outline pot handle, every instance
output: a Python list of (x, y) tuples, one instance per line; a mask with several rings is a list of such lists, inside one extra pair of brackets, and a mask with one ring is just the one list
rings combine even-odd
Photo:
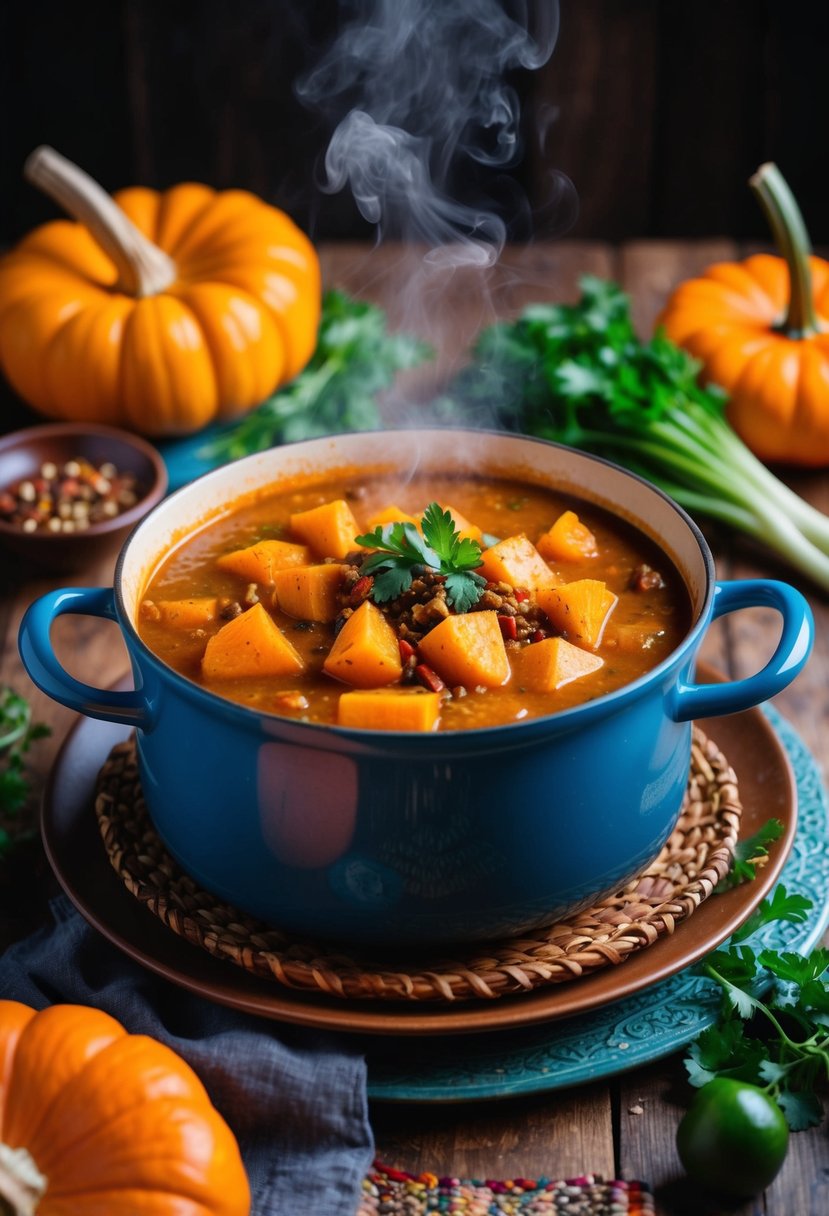
[(753, 607), (772, 607), (780, 613), (783, 621), (782, 635), (774, 653), (766, 665), (756, 674), (739, 680), (714, 684), (692, 684), (680, 679), (669, 695), (668, 713), (676, 722), (738, 712), (757, 705), (775, 695), (788, 686), (804, 666), (810, 654), (814, 638), (814, 624), (811, 610), (804, 596), (789, 584), (777, 580), (755, 579), (728, 581), (716, 584), (711, 621), (739, 609)]
[(44, 594), (27, 609), (20, 626), (18, 644), (23, 664), (34, 683), (51, 698), (75, 711), (94, 718), (144, 729), (151, 725), (151, 707), (148, 699), (140, 690), (120, 692), (99, 689), (81, 682), (72, 677), (59, 662), (52, 646), (50, 634), (53, 621), (62, 615), (74, 614), (105, 618), (117, 622), (113, 590), (109, 588), (64, 588)]

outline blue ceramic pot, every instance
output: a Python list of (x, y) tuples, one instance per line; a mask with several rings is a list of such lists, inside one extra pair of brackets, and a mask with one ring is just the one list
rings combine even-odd
[[(618, 888), (656, 857), (677, 821), (690, 763), (691, 719), (743, 710), (781, 691), (796, 675), (808, 657), (814, 633), (810, 609), (799, 591), (778, 581), (715, 582), (712, 554), (692, 520), (662, 492), (612, 464), (557, 445), (505, 434), (439, 431), (373, 433), (310, 441), (273, 450), (211, 472), (162, 502), (134, 531), (120, 555), (113, 589), (66, 588), (46, 595), (29, 608), (19, 633), (22, 658), (34, 682), (56, 700), (83, 714), (136, 727), (142, 787), (157, 830), (178, 863), (204, 887), (273, 924), (299, 934), (358, 942), (429, 944), (492, 938), (526, 932)], [(140, 641), (134, 623), (144, 587), (159, 559), (174, 544), (241, 496), (300, 473), (327, 475), (345, 467), (399, 473), (402, 481), (424, 466), (446, 470), (451, 452), (463, 452), (468, 468), (557, 487), (611, 509), (655, 539), (681, 571), (693, 606), (693, 624), (681, 645), (660, 666), (621, 690), (549, 717), (492, 728), (432, 734), (365, 731), (302, 723), (256, 712), (206, 691), (167, 667)], [(727, 612), (760, 604), (780, 611), (783, 629), (777, 651), (760, 673), (716, 686), (694, 684), (694, 659), (709, 623)], [(86, 686), (65, 673), (49, 643), (52, 620), (69, 612), (117, 620), (131, 658), (136, 691), (116, 693)]]

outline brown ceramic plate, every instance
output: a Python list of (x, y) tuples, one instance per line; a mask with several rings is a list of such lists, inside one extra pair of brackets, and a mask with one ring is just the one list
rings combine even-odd
[[(95, 778), (114, 744), (127, 736), (127, 728), (82, 718), (68, 736), (56, 760), (44, 798), (41, 829), (48, 858), (62, 886), (81, 913), (102, 934), (138, 962), (175, 983), (219, 1003), (274, 1020), (341, 1031), (387, 1035), (471, 1033), (536, 1024), (585, 1012), (622, 998), (665, 979), (702, 958), (741, 925), (774, 884), (791, 848), (796, 828), (796, 787), (785, 750), (762, 712), (756, 709), (699, 723), (729, 758), (738, 776), (744, 811), (741, 835), (745, 839), (773, 816), (784, 824), (784, 835), (773, 845), (769, 862), (752, 882), (709, 898), (670, 936), (665, 936), (616, 967), (609, 967), (586, 978), (490, 1002), (461, 1002), (457, 1006), (338, 1000), (311, 993), (298, 993), (258, 978), (231, 963), (217, 959), (172, 932), (129, 893), (109, 864), (97, 827), (92, 802)], [(700, 678), (718, 678), (703, 671)]]

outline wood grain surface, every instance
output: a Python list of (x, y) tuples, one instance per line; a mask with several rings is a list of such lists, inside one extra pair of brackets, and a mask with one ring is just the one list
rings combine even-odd
[[(380, 1158), (403, 1169), (466, 1176), (570, 1176), (587, 1172), (647, 1180), (655, 1188), (661, 1216), (718, 1216), (828, 1216), (829, 1144), (825, 1128), (793, 1135), (786, 1167), (766, 1195), (742, 1205), (723, 1207), (693, 1191), (684, 1179), (674, 1146), (675, 1127), (690, 1096), (679, 1055), (608, 1081), (530, 1098), (440, 1106), (374, 1106), (372, 1114)], [(639, 242), (619, 247), (580, 242), (510, 248), (489, 278), (459, 270), (441, 289), (428, 284), (426, 308), (403, 289), (423, 271), (409, 252), (340, 243), (322, 248), (325, 282), (376, 300), (387, 308), (393, 324), (414, 328), (438, 346), (439, 361), (408, 386), (415, 401), (457, 364), (476, 329), (497, 315), (512, 315), (529, 300), (569, 300), (577, 296), (579, 276), (586, 271), (616, 277), (632, 295), (637, 325), (646, 333), (674, 283), (713, 260), (740, 253), (732, 242), (707, 240), (699, 243)], [(112, 581), (111, 561), (58, 581), (0, 556), (0, 683), (9, 683), (30, 697), (36, 717), (51, 724), (54, 734), (31, 752), (34, 783), (40, 790), (59, 746), (74, 716), (35, 690), (22, 669), (15, 641), (19, 619), (30, 601), (55, 585), (106, 585)], [(800, 585), (815, 611), (817, 640), (813, 658), (793, 686), (776, 699), (777, 708), (796, 726), (827, 778), (829, 702), (829, 601), (805, 581)], [(759, 668), (775, 645), (779, 626), (771, 611), (742, 612), (713, 625), (704, 643), (702, 657), (726, 673), (739, 677)], [(91, 683), (107, 685), (123, 675), (128, 665), (116, 629), (98, 620), (71, 618), (57, 622), (54, 645), (69, 669)], [(43, 919), (52, 877), (35, 845), (1, 877), (0, 902), (3, 940), (12, 940)], [(772, 576), (801, 581), (755, 544), (701, 521), (714, 550), (720, 577)], [(829, 511), (829, 485), (823, 472), (792, 477), (794, 488), (823, 509)], [(11, 402), (5, 418), (15, 416)]]

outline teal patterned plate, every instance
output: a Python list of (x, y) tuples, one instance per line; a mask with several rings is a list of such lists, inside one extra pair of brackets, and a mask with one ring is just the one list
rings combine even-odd
[[(402, 1102), (450, 1102), (522, 1095), (568, 1087), (610, 1076), (666, 1056), (684, 1046), (717, 1018), (719, 989), (693, 966), (644, 991), (564, 1020), (484, 1034), (400, 1040), (373, 1039), (367, 1047), (369, 1067), (368, 1092), (372, 1100)], [(763, 709), (783, 744), (795, 775), (798, 804), (798, 824), (793, 847), (779, 878), (788, 891), (807, 896), (814, 907), (804, 924), (777, 923), (766, 926), (751, 942), (764, 947), (808, 952), (820, 939), (829, 924), (829, 808), (816, 763), (795, 730), (772, 707)]]

